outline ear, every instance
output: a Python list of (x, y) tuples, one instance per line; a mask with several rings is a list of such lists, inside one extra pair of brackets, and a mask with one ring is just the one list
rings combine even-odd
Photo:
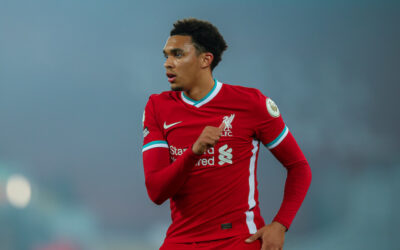
[(211, 66), (211, 64), (213, 60), (213, 54), (210, 52), (204, 52), (203, 54), (202, 52), (201, 59), (201, 66), (202, 68), (206, 68), (210, 66)]

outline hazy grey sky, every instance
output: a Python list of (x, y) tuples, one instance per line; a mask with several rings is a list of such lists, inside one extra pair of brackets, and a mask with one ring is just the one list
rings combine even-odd
[[(169, 220), (169, 202), (159, 207), (152, 204), (146, 193), (141, 157), (142, 135), (142, 113), (149, 94), (170, 90), (163, 67), (162, 49), (175, 20), (190, 16), (211, 21), (219, 28), (229, 47), (213, 75), (222, 82), (258, 88), (277, 103), (285, 120), (310, 162), (313, 172), (314, 186), (327, 180), (326, 171), (344, 171), (345, 176), (371, 166), (381, 167), (399, 164), (399, 104), (399, 60), (400, 56), (399, 5), (396, 1), (241, 1), (12, 1), (0, 0), (0, 163), (7, 168), (24, 174), (43, 190), (50, 190), (60, 199), (87, 207), (105, 229), (136, 230), (149, 227), (149, 222), (164, 224)], [(285, 171), (267, 150), (262, 148), (258, 165), (261, 208), (265, 219), (269, 221), (277, 210), (282, 197)], [(311, 225), (317, 225), (309, 211), (318, 207), (317, 198), (309, 199), (296, 219), (299, 225), (293, 228), (294, 232), (312, 231)], [(324, 195), (310, 189), (311, 194)]]

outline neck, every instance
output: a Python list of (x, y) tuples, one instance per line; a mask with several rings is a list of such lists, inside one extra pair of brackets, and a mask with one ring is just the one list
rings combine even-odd
[(212, 89), (214, 85), (214, 80), (211, 74), (206, 74), (201, 77), (197, 78), (196, 82), (194, 82), (191, 88), (187, 90), (184, 91), (185, 95), (192, 99), (197, 101), (200, 100), (208, 94)]

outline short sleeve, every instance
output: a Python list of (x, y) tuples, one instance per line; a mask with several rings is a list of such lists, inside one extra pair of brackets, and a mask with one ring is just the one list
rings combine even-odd
[(142, 152), (154, 148), (160, 147), (164, 148), (168, 148), (168, 144), (164, 137), (160, 126), (157, 121), (156, 116), (156, 112), (152, 98), (152, 96), (150, 96), (144, 110), (142, 119), (143, 131), (143, 145)]
[(256, 104), (255, 111), (255, 128), (256, 138), (260, 140), (268, 149), (272, 149), (279, 145), (281, 141), (285, 138), (288, 132), (288, 129), (283, 120), (278, 107), (272, 99), (264, 95), (261, 91), (257, 90)]

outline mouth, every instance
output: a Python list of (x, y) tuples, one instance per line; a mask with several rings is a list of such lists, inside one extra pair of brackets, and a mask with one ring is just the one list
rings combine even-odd
[(169, 82), (172, 83), (174, 82), (176, 78), (176, 74), (170, 73), (166, 73), (166, 75), (168, 79)]

